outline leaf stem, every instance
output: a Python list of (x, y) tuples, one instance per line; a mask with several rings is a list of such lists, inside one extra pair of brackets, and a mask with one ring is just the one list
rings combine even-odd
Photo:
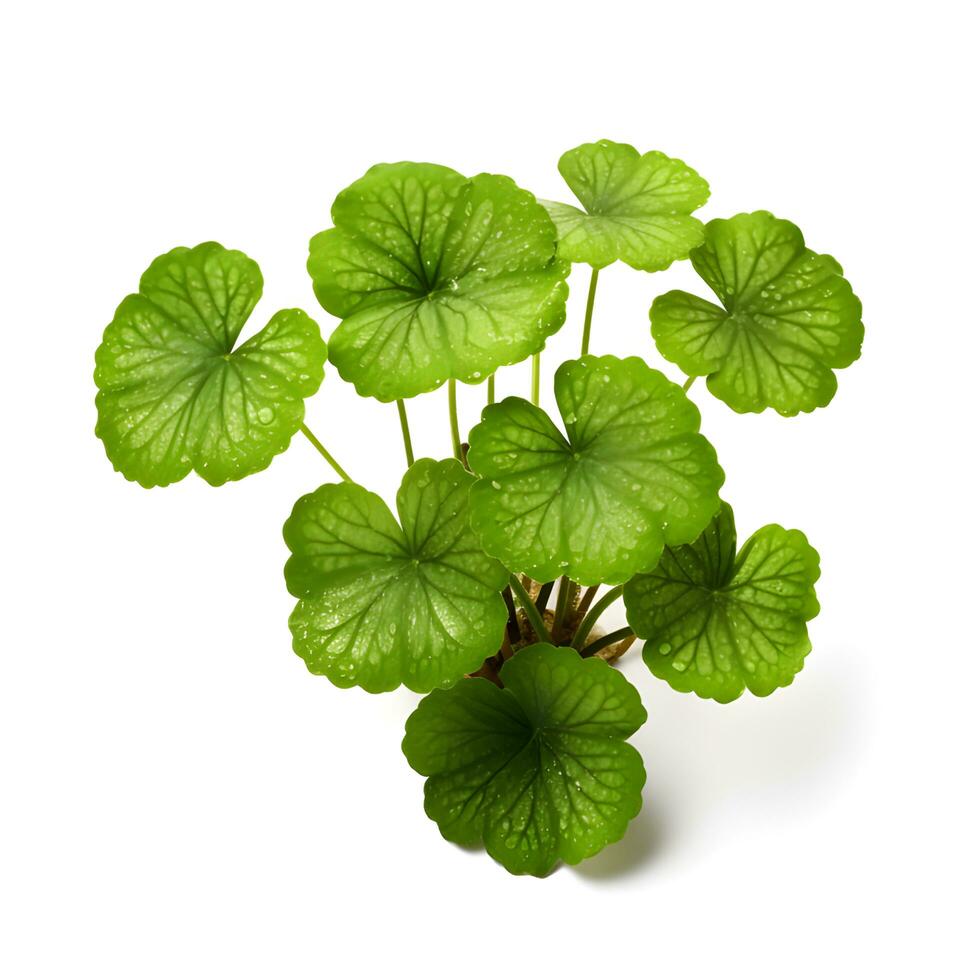
[(511, 641), (517, 641), (520, 637), (520, 630), (511, 588), (508, 584), (501, 593), (508, 611), (508, 621), (507, 628)]
[(306, 425), (305, 423), (301, 423), (300, 430), (342, 479), (347, 482), (353, 482), (351, 478)]
[(406, 457), (408, 466), (411, 467), (415, 461), (412, 444), (405, 404), (403, 399), (398, 399), (397, 404), (403, 439)]
[(547, 643), (551, 640), (549, 632), (539, 611), (524, 586), (516, 575), (510, 574), (510, 583), (514, 596), (523, 609), (528, 621), (540, 640)]
[(581, 597), (576, 609), (576, 615), (581, 619), (586, 614), (594, 599), (599, 587), (598, 585), (594, 585), (587, 588)]
[(592, 271), (586, 307), (583, 331), (581, 353), (583, 356), (589, 353), (589, 345), (594, 304), (599, 272), (599, 268), (593, 268)]
[(487, 383), (487, 404), (494, 404), (495, 398), (495, 373), (493, 373), (488, 376)]
[(452, 441), (454, 454), (457, 459), (462, 461), (462, 452), (457, 410), (457, 406), (456, 379), (450, 378), (448, 384), (449, 412)]
[(559, 644), (561, 632), (567, 612), (571, 590), (571, 582), (567, 575), (561, 577), (556, 605), (552, 631), (552, 640), (555, 645)]
[(535, 604), (539, 612), (543, 615), (547, 607), (547, 603), (554, 586), (554, 581), (550, 581), (541, 584), (535, 599)]
[(532, 354), (531, 403), (538, 407), (540, 399), (540, 352)]
[(581, 652), (581, 656), (584, 658), (597, 655), (603, 649), (629, 637), (635, 637), (631, 628), (626, 626), (604, 636), (596, 640), (584, 648)]
[(685, 393), (689, 390), (697, 379), (697, 376), (693, 375), (688, 377), (682, 388)]
[(622, 656), (630, 649), (637, 639), (636, 635), (630, 632), (622, 641), (610, 648), (606, 648), (596, 656), (604, 660), (610, 664)]
[(589, 613), (583, 618), (574, 635), (570, 645), (576, 649), (581, 649), (581, 645), (586, 639), (603, 611), (622, 595), (624, 586), (620, 585), (610, 589), (594, 606)]

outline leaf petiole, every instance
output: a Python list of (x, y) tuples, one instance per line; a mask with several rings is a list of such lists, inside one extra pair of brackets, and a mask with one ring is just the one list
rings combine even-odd
[(598, 659), (602, 659), (607, 663), (611, 663), (617, 660), (626, 653), (630, 649), (637, 639), (636, 633), (630, 632), (624, 639), (610, 648), (606, 648), (597, 655)]
[(398, 399), (397, 404), (406, 457), (407, 464), (410, 468), (415, 461), (408, 421), (406, 407), (403, 399)]
[(587, 588), (582, 595), (575, 610), (575, 614), (579, 621), (584, 617), (591, 605), (600, 586), (594, 585)]
[(581, 353), (583, 356), (589, 353), (589, 347), (591, 328), (595, 297), (599, 272), (599, 268), (593, 268), (592, 271), (586, 307), (583, 331)]
[(531, 401), (534, 406), (539, 406), (540, 398), (540, 352), (532, 355)]
[[(601, 637), (585, 647), (581, 652), (581, 657), (586, 658), (592, 656), (598, 656), (602, 650), (619, 642), (631, 637), (635, 639), (635, 635), (630, 627), (626, 626)], [(612, 659), (612, 657), (603, 657), (602, 659)], [(624, 653), (627, 648), (622, 649), (621, 653)]]
[(448, 384), (448, 393), (450, 425), (454, 456), (462, 462), (463, 458), (458, 419), (457, 406), (456, 379), (450, 378)]
[(508, 584), (502, 591), (503, 598), (508, 611), (508, 617), (507, 630), (512, 641), (517, 641), (520, 637), (520, 629), (517, 617), (517, 613), (511, 588)]
[(583, 642), (587, 639), (589, 634), (603, 612), (617, 599), (622, 595), (624, 585), (619, 585), (611, 589), (593, 606), (591, 610), (581, 621), (571, 641), (570, 645), (576, 649), (580, 649)]
[(510, 574), (510, 583), (513, 594), (519, 604), (522, 608), (532, 628), (540, 640), (546, 643), (550, 643), (550, 634), (540, 613), (524, 586), (516, 575)]
[(301, 423), (300, 430), (342, 479), (347, 482), (353, 482), (351, 478), (311, 431), (305, 423)]
[(693, 375), (688, 377), (684, 384), (683, 383), (682, 389), (685, 393), (689, 390), (697, 379), (697, 375)]
[(554, 586), (554, 581), (550, 581), (541, 584), (535, 599), (535, 604), (539, 611), (543, 615), (547, 607), (547, 603)]
[(487, 382), (487, 404), (493, 404), (495, 400), (495, 372), (489, 375)]
[(558, 646), (568, 607), (572, 589), (572, 582), (565, 574), (561, 577), (555, 611), (552, 632), (552, 642)]

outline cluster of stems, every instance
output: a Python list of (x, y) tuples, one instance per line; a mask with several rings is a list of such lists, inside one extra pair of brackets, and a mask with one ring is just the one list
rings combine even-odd
[[(595, 603), (599, 586), (583, 587), (564, 576), (555, 581), (538, 583), (525, 576), (512, 575), (503, 595), (509, 614), (500, 650), (486, 661), (473, 676), (484, 676), (500, 686), (499, 673), (500, 666), (523, 646), (539, 642), (575, 648), (583, 658), (595, 656), (610, 662), (615, 661), (627, 651), (637, 638), (628, 626), (604, 635), (595, 635), (599, 616), (622, 594), (623, 586), (612, 587)], [(556, 585), (558, 590), (554, 608), (549, 608), (548, 603)]]
[[(500, 684), (498, 673), (500, 666), (522, 646), (539, 641), (573, 647), (584, 657), (597, 656), (609, 662), (616, 660), (628, 650), (637, 637), (628, 626), (603, 635), (594, 635), (599, 616), (622, 594), (623, 586), (610, 587), (599, 600), (593, 604), (599, 585), (585, 588), (564, 576), (557, 580), (558, 589), (553, 611), (547, 605), (557, 581), (538, 583), (525, 576), (511, 574), (509, 584), (502, 593), (509, 615), (499, 652), (487, 659), (477, 674)], [(450, 431), (454, 457), (467, 467), (467, 445), (461, 441), (458, 417), (456, 380), (451, 378), (447, 384)], [(581, 348), (582, 355), (588, 354), (599, 269), (593, 269), (587, 298)], [(405, 401), (398, 398), (397, 406), (407, 463), (410, 467), (415, 461)], [(300, 430), (344, 481), (351, 482), (351, 478), (304, 423)], [(537, 407), (540, 399), (540, 353), (535, 353), (531, 360), (531, 402)], [(493, 404), (495, 397), (495, 374), (487, 378), (487, 404)], [(687, 391), (695, 378), (688, 378), (683, 390)]]

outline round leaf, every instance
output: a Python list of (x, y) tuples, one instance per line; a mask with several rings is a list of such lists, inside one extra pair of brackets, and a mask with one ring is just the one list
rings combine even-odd
[(425, 809), (447, 840), (468, 845), (483, 843), (489, 854), (513, 874), (546, 875), (559, 860), (574, 865), (622, 837), (630, 820), (640, 811), (645, 772), (639, 753), (624, 741), (647, 720), (637, 692), (622, 675), (599, 659), (584, 659), (573, 649), (537, 644), (520, 651), (501, 668), (502, 690), (483, 678), (462, 679), (454, 688), (429, 694), (407, 721), (403, 750), (411, 766), (425, 777)]
[(693, 545), (667, 549), (654, 572), (634, 577), (623, 590), (629, 624), (638, 636), (647, 639), (643, 658), (653, 673), (677, 690), (726, 703), (738, 697), (746, 687), (760, 697), (792, 682), (811, 648), (806, 625), (820, 610), (813, 587), (819, 576), (819, 557), (802, 532), (768, 524), (752, 535), (737, 554), (734, 521), (731, 508), (725, 503), (710, 525)]
[(585, 262), (598, 269), (619, 259), (636, 269), (653, 272), (667, 268), (673, 261), (684, 258), (703, 241), (703, 224), (689, 215), (709, 199), (708, 183), (684, 163), (653, 150), (642, 155), (630, 145), (601, 140), (566, 152), (559, 161), (559, 171), (585, 210), (561, 203), (543, 201), (559, 233), (559, 255), (571, 262)]
[(580, 584), (619, 583), (655, 566), (665, 544), (688, 543), (700, 533), (719, 506), (718, 490), (725, 478), (710, 444), (699, 432), (700, 414), (679, 388), (639, 359), (589, 356), (563, 363), (555, 375), (555, 394), (568, 436), (562, 434), (544, 411), (517, 397), (484, 408), (482, 420), (470, 433), (469, 464), (481, 478), (471, 492), (472, 521), (484, 548), (511, 568), (546, 582), (564, 573)]
[(708, 222), (705, 243), (691, 254), (692, 264), (723, 304), (723, 308), (684, 291), (671, 291), (655, 299), (650, 312), (653, 336), (661, 353), (689, 375), (707, 375), (708, 390), (738, 412), (760, 412), (769, 406), (786, 417), (827, 405), (838, 388), (834, 368), (844, 368), (859, 357), (864, 333), (860, 305), (836, 260), (807, 249), (799, 228), (764, 211)]
[(546, 339), (564, 323), (568, 267), (556, 259), (556, 233), (545, 209), (507, 177), (482, 174), (469, 181), (451, 169), (430, 164), (402, 163), (376, 166), (338, 196), (331, 211), (335, 227), (312, 238), (308, 267), (318, 299), (327, 311), (344, 319), (331, 336), (328, 355), (344, 379), (353, 382), (360, 394), (388, 401), (434, 390), (450, 377), (475, 384), (502, 365), (515, 363), (542, 349)]
[(326, 675), (338, 687), (359, 686), (371, 692), (394, 690), (400, 683), (417, 692), (430, 691), (479, 668), (485, 658), (498, 651), (508, 613), (500, 593), (507, 582), (507, 571), (481, 551), (468, 524), (467, 494), (474, 478), (456, 461), (418, 460), (406, 473), (396, 499), (400, 526), (380, 497), (355, 484), (329, 484), (298, 500), (283, 530), (291, 555), (284, 570), (288, 589), (299, 600), (290, 619), (294, 648), (313, 673)]
[(299, 309), (276, 312), (266, 327), (236, 349), (237, 338), (262, 292), (262, 276), (256, 263), (240, 252), (228, 250), (213, 242), (190, 248), (178, 248), (156, 259), (141, 278), (139, 292), (126, 297), (118, 308), (96, 353), (97, 432), (115, 469), (146, 487), (167, 485), (185, 477), (192, 469), (214, 486), (266, 468), (275, 455), (285, 450), (304, 419), (304, 398), (314, 394), (322, 381), (326, 349), (315, 322)]

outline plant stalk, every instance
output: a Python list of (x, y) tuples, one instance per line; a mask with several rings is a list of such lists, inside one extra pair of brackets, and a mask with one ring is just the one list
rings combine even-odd
[(594, 585), (587, 588), (583, 593), (576, 609), (576, 615), (580, 620), (588, 611), (594, 599), (599, 587), (598, 585)]
[(552, 640), (555, 645), (559, 645), (561, 633), (567, 613), (572, 584), (567, 575), (561, 577), (556, 605), (552, 631)]
[(408, 421), (406, 407), (403, 399), (398, 399), (397, 404), (403, 439), (406, 457), (408, 466), (411, 467), (415, 461)]
[(517, 641), (520, 637), (520, 631), (516, 609), (511, 588), (508, 584), (501, 593), (508, 611), (508, 617), (507, 629), (511, 641)]
[(637, 638), (635, 634), (631, 632), (620, 642), (614, 646), (605, 648), (604, 650), (597, 654), (598, 658), (604, 660), (608, 663), (612, 663), (617, 660), (627, 652), (632, 646)]
[(587, 300), (583, 330), (581, 354), (584, 356), (589, 353), (589, 347), (591, 328), (595, 297), (599, 273), (599, 269), (593, 268), (591, 276), (589, 290)]
[(450, 378), (448, 384), (449, 410), (451, 433), (454, 454), (456, 458), (462, 462), (463, 457), (461, 443), (457, 411), (456, 384), (456, 379)]
[(686, 392), (689, 390), (697, 379), (697, 376), (693, 375), (689, 376), (682, 387), (682, 391)]
[(522, 608), (533, 630), (542, 642), (550, 642), (550, 634), (539, 611), (524, 586), (516, 575), (510, 574), (510, 584), (515, 598)]
[(624, 587), (620, 585), (611, 589), (598, 601), (587, 615), (581, 621), (571, 641), (571, 646), (577, 649), (581, 649), (581, 645), (587, 638), (592, 629), (604, 610), (610, 606), (613, 602), (621, 596)]
[(301, 423), (300, 430), (342, 479), (347, 482), (353, 482), (351, 478), (317, 438), (308, 427), (305, 423)]
[(537, 595), (535, 599), (535, 604), (539, 611), (543, 615), (547, 607), (547, 603), (554, 586), (554, 581), (550, 581), (541, 584)]
[(532, 355), (531, 401), (533, 405), (538, 406), (540, 401), (540, 352)]
[(489, 375), (487, 382), (487, 404), (494, 404), (495, 398), (495, 372)]
[(585, 658), (599, 655), (601, 650), (618, 643), (629, 637), (636, 638), (631, 628), (627, 626), (599, 638), (584, 648), (581, 652), (581, 656)]

